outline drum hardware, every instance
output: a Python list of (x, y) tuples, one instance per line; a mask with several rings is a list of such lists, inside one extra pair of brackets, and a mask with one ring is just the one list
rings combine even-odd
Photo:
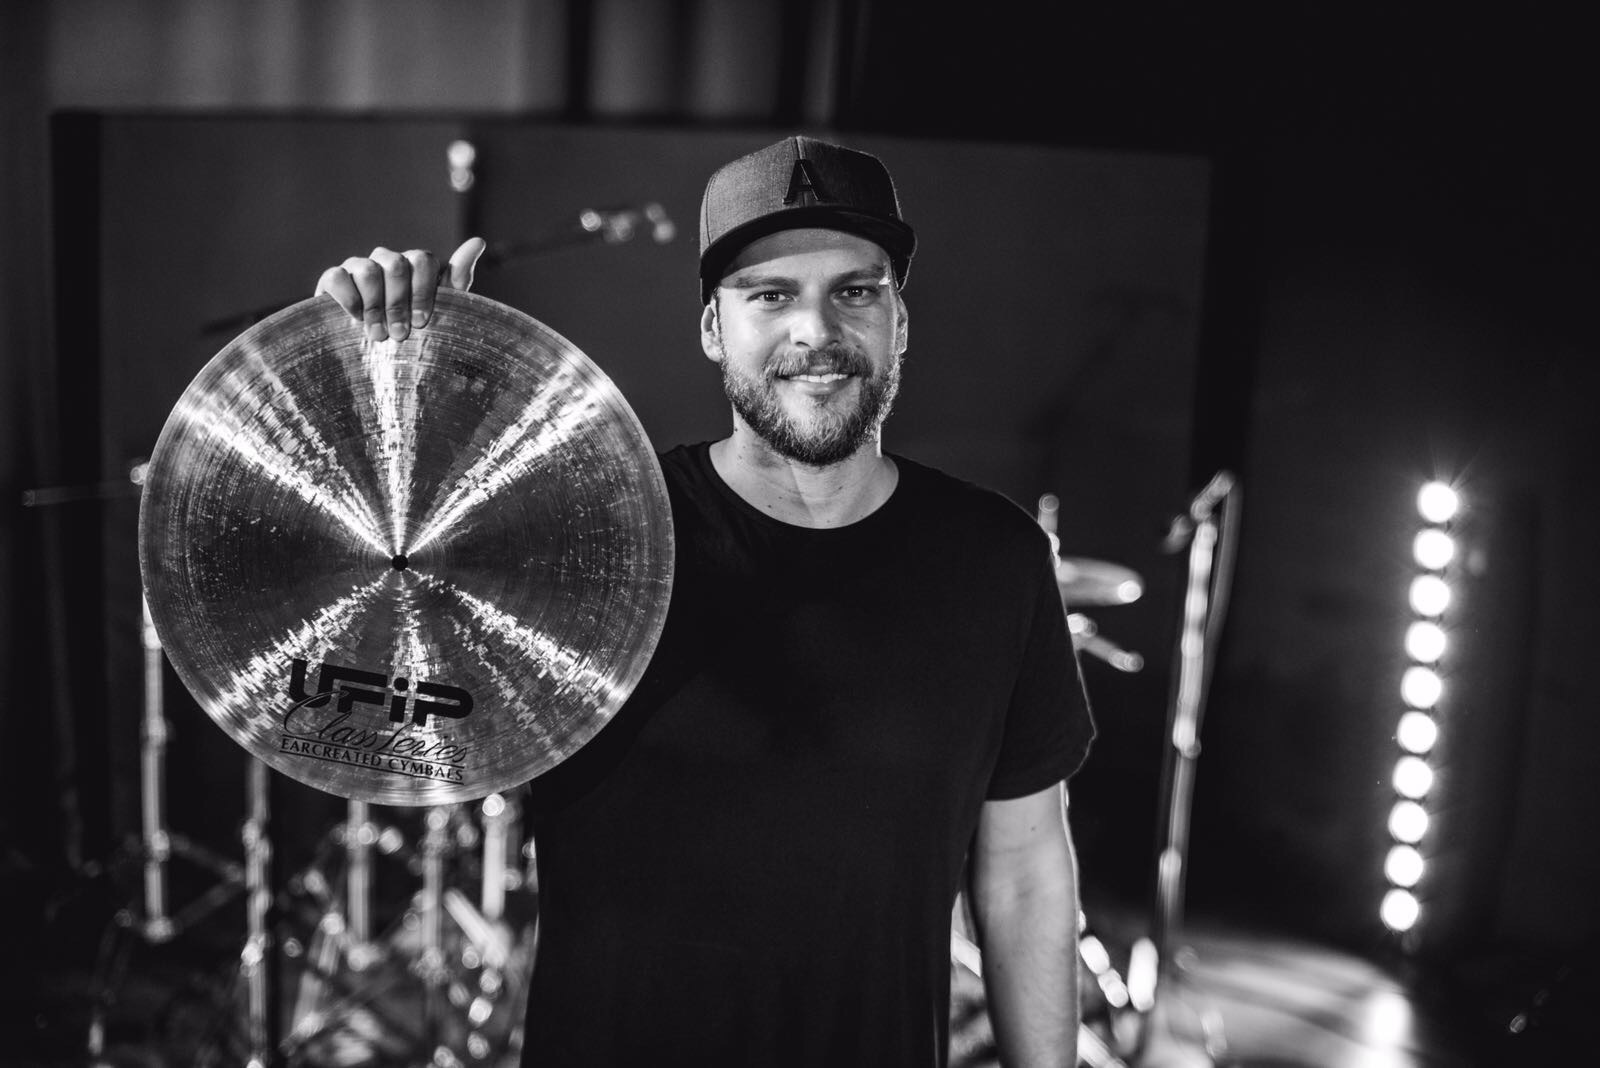
[[(141, 847), (143, 903), (142, 918), (129, 911), (119, 914), (118, 921), (137, 928), (144, 938), (153, 943), (165, 942), (248, 888), (247, 868), (168, 829), (166, 794), (166, 753), (172, 731), (164, 713), (163, 651), (149, 614), (148, 601), (142, 599), (143, 697), (140, 742)], [(189, 861), (214, 874), (218, 881), (175, 915), (170, 912), (168, 866), (174, 855)]]
[(259, 761), (251, 760), (248, 771), (250, 809), (243, 831), (247, 895), (246, 900), (247, 937), (241, 955), (241, 974), (245, 984), (247, 1007), (246, 1023), (249, 1055), (246, 1068), (276, 1068), (284, 1062), (278, 1057), (280, 973), (273, 940), (274, 896), (271, 881), (270, 806), (268, 769)]
[(1059, 593), (1066, 608), (1069, 632), (1075, 651), (1092, 655), (1124, 673), (1136, 673), (1144, 667), (1143, 655), (1123, 648), (1102, 635), (1096, 621), (1077, 609), (1087, 606), (1112, 606), (1130, 604), (1142, 597), (1144, 584), (1138, 573), (1124, 566), (1089, 558), (1059, 556), (1059, 497), (1048, 492), (1039, 498), (1036, 508), (1036, 520), (1049, 537), (1054, 557), (1054, 569)]
[(1176, 956), (1173, 946), (1182, 925), (1190, 813), (1204, 707), (1214, 665), (1215, 647), (1225, 614), (1237, 544), (1240, 489), (1232, 472), (1219, 471), (1173, 522), (1162, 548), (1169, 553), (1189, 548), (1183, 612), (1175, 647), (1175, 671), (1164, 738), (1161, 794), (1164, 804), (1158, 834), (1150, 934), (1135, 941), (1129, 956), (1129, 1009), (1118, 1022), (1118, 1031), (1129, 1035), (1120, 1048), (1136, 1064), (1158, 1044), (1166, 1044), (1159, 1057), (1186, 1052), (1214, 1065), (1226, 1043), (1218, 1021), (1198, 1013), (1201, 1051), (1193, 1049), (1193, 1042), (1170, 1033), (1177, 1002), (1162, 993), (1178, 982)]
[(1199, 737), (1206, 695), (1214, 665), (1214, 647), (1225, 613), (1237, 538), (1238, 486), (1230, 472), (1219, 472), (1198, 495), (1189, 512), (1194, 524), (1189, 536), (1188, 575), (1181, 631), (1176, 644), (1177, 678), (1169, 710), (1163, 777), (1169, 801), (1163, 824), (1159, 856), (1153, 948), (1158, 964), (1158, 975), (1166, 974), (1172, 941), (1182, 922), (1184, 880), (1186, 873), (1190, 806), (1200, 746)]
[[(1215, 642), (1223, 620), (1237, 540), (1238, 483), (1233, 473), (1219, 471), (1172, 521), (1160, 548), (1167, 554), (1189, 549), (1183, 614), (1175, 651), (1176, 670), (1163, 748), (1162, 802), (1150, 933), (1131, 944), (1125, 976), (1117, 971), (1108, 951), (1080, 912), (1079, 962), (1095, 980), (1099, 1005), (1096, 1022), (1109, 1038), (1104, 1039), (1084, 1022), (1080, 1062), (1095, 1065), (1101, 1053), (1137, 1066), (1147, 1058), (1193, 1057), (1214, 1065), (1225, 1044), (1219, 1021), (1199, 1016), (1202, 1052), (1169, 1031), (1176, 1004), (1161, 993), (1175, 984), (1173, 943), (1181, 926), (1190, 811), (1204, 702), (1213, 666)], [(1075, 607), (1130, 603), (1142, 594), (1143, 584), (1135, 572), (1104, 561), (1057, 557), (1056, 573), (1075, 650), (1096, 656), (1122, 671), (1140, 671), (1144, 659), (1102, 638), (1096, 622)], [(1040, 498), (1036, 517), (1058, 551), (1058, 498), (1048, 493)]]
[(507, 892), (524, 884), (524, 877), (516, 866), (523, 854), (518, 847), (521, 831), (520, 806), (514, 798), (501, 794), (492, 794), (483, 800), (481, 808), (484, 821), (482, 878), (479, 911), (486, 921), (499, 921), (504, 917)]
[(1100, 635), (1098, 626), (1094, 620), (1082, 613), (1072, 612), (1068, 614), (1068, 627), (1075, 649), (1096, 656), (1120, 672), (1135, 673), (1143, 669), (1144, 661), (1142, 655), (1125, 649)]
[[(148, 599), (142, 598), (139, 641), (142, 652), (142, 702), (140, 726), (140, 828), (137, 841), (126, 844), (106, 865), (114, 869), (137, 863), (141, 900), (117, 911), (113, 922), (153, 945), (168, 942), (244, 891), (244, 866), (169, 828), (166, 800), (166, 754), (171, 738), (171, 726), (164, 713), (163, 653), (150, 613)], [(89, 484), (40, 487), (22, 492), (24, 507), (52, 506), (85, 501), (140, 497), (149, 466), (143, 457), (130, 461), (126, 478)], [(170, 894), (169, 866), (175, 858), (190, 862), (216, 878), (216, 883), (174, 912)], [(101, 870), (98, 863), (84, 865), (92, 874)], [(69, 841), (69, 853), (76, 853), (77, 842)]]
[[(468, 853), (481, 846), (487, 859), (481, 866), (487, 889), (493, 877), (495, 833), (478, 833), (464, 804), (422, 809), (420, 832), (408, 846), (395, 827), (382, 829), (373, 843), (379, 857), (390, 857), (421, 882), (383, 934), (359, 943), (342, 912), (349, 900), (351, 856), (345, 845), (347, 823), (330, 831), (318, 857), (290, 883), (304, 901), (310, 932), (303, 947), (294, 942), (285, 947), (304, 963), (290, 1029), (281, 1046), (288, 1064), (369, 1063), (373, 1057), (394, 1059), (426, 1055), (434, 1065), (466, 1064), (514, 1051), (534, 938), (532, 924), (518, 933), (503, 916), (489, 917), (459, 887), (470, 883)], [(508, 808), (499, 812), (501, 829), (510, 826)], [(500, 870), (500, 888), (505, 890), (509, 866)]]
[(1143, 595), (1143, 581), (1137, 573), (1131, 569), (1105, 561), (1081, 557), (1059, 557), (1056, 566), (1057, 581), (1063, 601), (1070, 608), (1090, 606), (1111, 606), (1131, 604)]
[[(151, 617), (148, 599), (141, 597), (140, 634), (142, 680), (139, 744), (139, 829), (136, 839), (123, 845), (104, 865), (92, 861), (82, 865), (91, 876), (105, 869), (115, 872), (137, 866), (135, 899), (114, 912), (95, 965), (85, 1049), (93, 1063), (105, 1056), (107, 1014), (129, 966), (134, 944), (117, 932), (129, 932), (134, 940), (158, 946), (175, 940), (236, 897), (252, 893), (250, 862), (254, 831), (248, 819), (240, 832), (245, 841), (245, 863), (233, 860), (170, 828), (166, 792), (166, 756), (173, 732), (165, 715), (164, 654)], [(25, 507), (44, 507), (87, 501), (140, 497), (148, 469), (148, 462), (142, 457), (130, 461), (126, 478), (88, 484), (41, 487), (24, 491), (21, 501)], [(189, 862), (215, 881), (175, 910), (171, 892), (170, 868), (174, 860)], [(76, 791), (69, 786), (63, 789), (65, 804), (76, 805)], [(69, 833), (68, 854), (77, 853), (76, 835)], [(257, 790), (252, 781), (246, 787), (248, 804)]]

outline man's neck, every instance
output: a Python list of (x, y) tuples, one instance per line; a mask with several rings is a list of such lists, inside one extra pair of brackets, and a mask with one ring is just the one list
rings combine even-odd
[(715, 471), (740, 497), (766, 515), (792, 525), (816, 528), (841, 527), (858, 521), (880, 508), (894, 491), (898, 481), (898, 470), (892, 459), (881, 454), (881, 444), (876, 437), (844, 461), (824, 467), (813, 467), (782, 456), (742, 425), (727, 438), (713, 444), (709, 450)]

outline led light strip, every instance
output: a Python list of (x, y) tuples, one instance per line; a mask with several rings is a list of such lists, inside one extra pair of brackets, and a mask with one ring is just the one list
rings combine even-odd
[(1387, 822), (1392, 842), (1383, 866), (1389, 887), (1380, 906), (1380, 917), (1387, 928), (1402, 935), (1412, 931), (1421, 920), (1422, 902), (1418, 889), (1426, 877), (1428, 864), (1424, 849), (1431, 822), (1430, 807), (1436, 796), (1436, 773), (1431, 759), (1439, 739), (1439, 706), (1446, 693), (1444, 667), (1449, 649), (1449, 634), (1443, 622), (1451, 606), (1452, 589), (1448, 581), (1459, 551), (1450, 530), (1461, 504), (1458, 494), (1443, 482), (1433, 481), (1422, 486), (1416, 502), (1423, 524), (1413, 540), (1413, 554), (1418, 570), (1410, 586), (1409, 599), (1413, 617), (1404, 638), (1408, 662), (1399, 687), (1405, 706), (1396, 725), (1395, 738), (1400, 751), (1391, 780), (1396, 798)]

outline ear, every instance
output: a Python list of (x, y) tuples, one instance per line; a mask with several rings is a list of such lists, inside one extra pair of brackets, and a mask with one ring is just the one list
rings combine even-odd
[(721, 363), (723, 356), (723, 351), (720, 334), (720, 324), (718, 306), (719, 297), (714, 291), (711, 299), (704, 307), (700, 321), (700, 340), (704, 354), (714, 362)]
[(907, 306), (903, 298), (897, 292), (898, 315), (894, 335), (895, 354), (899, 356), (904, 354), (908, 347), (908, 338), (909, 316)]

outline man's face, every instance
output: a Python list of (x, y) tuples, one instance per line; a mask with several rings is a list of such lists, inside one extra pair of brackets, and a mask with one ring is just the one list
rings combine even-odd
[(731, 263), (702, 319), (702, 346), (708, 356), (721, 364), (725, 390), (737, 416), (776, 452), (790, 459), (816, 467), (841, 462), (876, 437), (898, 389), (901, 357), (906, 347), (906, 316), (885, 251), (868, 240), (831, 229), (784, 230), (751, 243)]

